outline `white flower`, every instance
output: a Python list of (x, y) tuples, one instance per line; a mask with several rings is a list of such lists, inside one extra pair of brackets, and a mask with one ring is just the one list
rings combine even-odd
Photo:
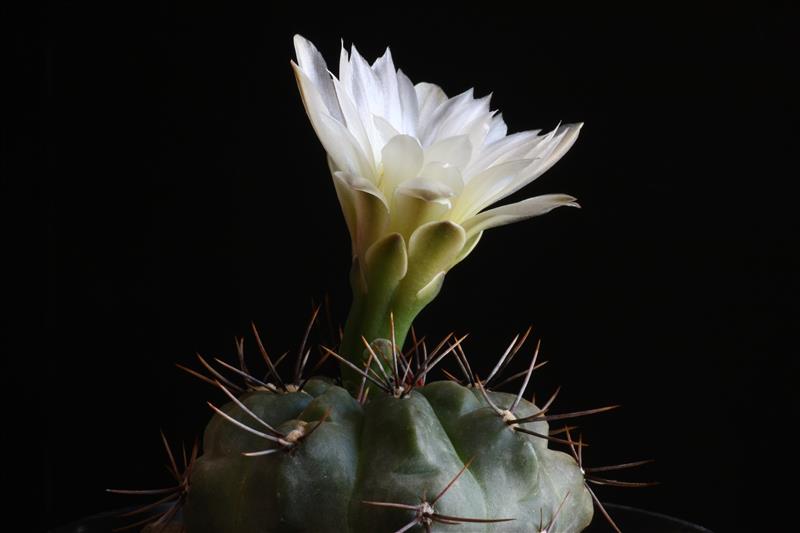
[(562, 125), (544, 135), (538, 130), (509, 134), (501, 114), (489, 109), (490, 96), (474, 99), (472, 89), (450, 98), (437, 85), (422, 82), (414, 85), (402, 71), (396, 70), (389, 49), (371, 65), (352, 46), (350, 54), (342, 47), (338, 78), (331, 73), (321, 55), (311, 42), (297, 34), (294, 41), (298, 63), (292, 62), (308, 116), (329, 157), (330, 167), (351, 235), (354, 254), (363, 258), (369, 246), (386, 234), (397, 232), (408, 242), (417, 228), (432, 221), (451, 221), (464, 229), (467, 242), (476, 241), (483, 230), (543, 214), (561, 205), (577, 206), (573, 197), (562, 194), (550, 194), (487, 210), (492, 205), (533, 181), (563, 156), (575, 141), (582, 124)]
[[(338, 78), (329, 71), (322, 56), (312, 43), (299, 35), (294, 38), (297, 63), (292, 62), (308, 117), (327, 154), (333, 179), (352, 239), (354, 264), (368, 283), (373, 264), (380, 265), (381, 277), (393, 269), (395, 276), (413, 278), (404, 291), (413, 290), (422, 305), (437, 293), (445, 272), (472, 250), (484, 230), (542, 214), (560, 206), (578, 206), (573, 197), (562, 194), (548, 194), (492, 209), (487, 208), (530, 183), (558, 161), (576, 140), (582, 124), (561, 125), (546, 134), (536, 130), (508, 135), (502, 115), (490, 109), (489, 97), (474, 98), (472, 89), (451, 98), (438, 86), (427, 82), (414, 85), (402, 71), (396, 70), (389, 49), (371, 65), (352, 47), (350, 53), (341, 49)], [(382, 259), (386, 254), (398, 256), (394, 261)]]

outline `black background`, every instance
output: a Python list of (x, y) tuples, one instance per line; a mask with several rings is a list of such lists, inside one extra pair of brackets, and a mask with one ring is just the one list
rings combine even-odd
[(781, 530), (794, 490), (776, 484), (792, 477), (795, 440), (785, 435), (796, 419), (798, 257), (794, 161), (797, 136), (797, 14), (787, 7), (760, 12), (654, 12), (623, 16), (578, 14), (557, 18), (498, 5), (437, 11), (398, 5), (381, 11), (320, 13), (300, 2), (293, 12), (197, 5), (105, 9), (61, 2), (40, 11), (35, 39), (15, 42), (27, 74), (18, 94), (35, 98), (19, 130), (4, 136), (4, 145), (22, 161), (16, 184), (43, 195), (38, 211), (47, 243), (10, 227), (44, 264), (45, 315), (36, 336), (25, 338), (26, 350), (6, 359), (6, 382), (20, 386), (13, 407), (38, 410), (28, 447), (32, 455), (34, 521), (45, 527), (135, 502), (103, 493), (105, 487), (144, 488), (167, 484), (159, 428), (176, 442), (198, 435), (209, 415), (205, 399), (221, 399), (210, 388), (175, 370), (174, 363), (193, 364), (193, 353), (233, 356), (233, 338), (255, 321), (274, 354), (297, 346), (314, 301), (329, 293), (334, 322), (343, 322), (349, 301), (349, 244), (322, 152), (303, 110), (289, 66), (294, 32), (314, 41), (335, 69), (341, 37), (372, 60), (390, 44), (397, 64), (415, 81), (432, 81), (452, 95), (474, 86), (479, 96), (493, 91), (493, 108), (501, 108), (512, 132), (584, 120), (582, 136), (564, 159), (514, 199), (551, 191), (577, 195), (584, 210), (561, 210), (532, 221), (488, 231), (473, 255), (449, 274), (443, 292), (418, 320), (418, 329), (435, 339), (452, 330), (472, 333), (465, 347), (479, 369), (489, 366), (514, 334), (533, 324), (550, 364), (535, 377), (533, 387), (542, 397), (562, 383), (559, 410), (620, 403), (623, 409), (587, 422), (588, 462), (603, 464), (652, 457), (658, 461), (629, 478), (662, 481), (657, 489), (600, 491), (604, 499), (672, 514), (723, 531)]

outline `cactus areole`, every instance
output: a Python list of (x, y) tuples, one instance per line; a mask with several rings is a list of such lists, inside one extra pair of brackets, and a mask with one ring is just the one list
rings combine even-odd
[[(202, 454), (196, 447), (181, 473), (170, 450), (171, 469), (179, 484), (164, 495), (177, 504), (149, 527), (155, 531), (171, 521), (181, 504), (187, 533), (490, 531), (579, 532), (590, 523), (597, 500), (586, 481), (593, 481), (582, 465), (583, 438), (573, 439), (574, 426), (549, 427), (551, 423), (610, 409), (551, 414), (557, 391), (539, 407), (524, 399), (539, 353), (538, 345), (526, 370), (507, 377), (503, 374), (529, 335), (515, 337), (485, 380), (474, 374), (462, 347), (463, 337), (448, 336), (431, 350), (414, 335), (406, 342), (414, 317), (438, 295), (447, 272), (472, 252), (486, 229), (540, 215), (560, 206), (578, 207), (574, 197), (553, 193), (497, 207), (490, 207), (531, 182), (561, 158), (576, 140), (581, 124), (560, 125), (550, 132), (526, 131), (509, 135), (501, 115), (489, 108), (489, 97), (475, 98), (471, 90), (450, 98), (436, 84), (411, 82), (394, 64), (389, 50), (370, 66), (355, 49), (341, 52), (337, 77), (331, 73), (318, 50), (306, 39), (296, 35), (293, 68), (309, 120), (326, 151), (333, 182), (351, 238), (353, 303), (339, 346), (323, 347), (325, 357), (340, 362), (341, 382), (316, 376), (306, 370), (311, 350), (306, 348), (308, 330), (290, 378), (281, 375), (254, 328), (255, 340), (266, 366), (266, 376), (258, 378), (245, 366), (243, 340), (237, 341), (239, 368), (217, 360), (218, 367), (198, 356), (205, 373), (186, 369), (225, 393), (228, 404), (209, 404), (215, 412), (203, 435)], [(463, 376), (431, 383), (430, 372), (445, 356), (455, 360)], [(522, 382), (516, 393), (498, 392), (498, 387), (513, 381)], [(640, 463), (594, 469), (606, 471)]]

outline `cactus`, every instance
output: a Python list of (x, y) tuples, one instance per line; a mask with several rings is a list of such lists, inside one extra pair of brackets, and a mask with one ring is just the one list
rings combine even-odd
[[(541, 406), (525, 399), (538, 358), (538, 344), (526, 370), (502, 378), (531, 332), (514, 338), (485, 380), (474, 373), (461, 345), (465, 337), (448, 336), (431, 350), (414, 333), (411, 322), (440, 292), (447, 272), (471, 253), (486, 229), (543, 214), (559, 206), (578, 206), (574, 198), (560, 193), (538, 196), (513, 204), (486, 209), (537, 178), (563, 155), (576, 139), (582, 125), (563, 125), (544, 135), (536, 131), (509, 135), (501, 116), (490, 110), (488, 98), (475, 99), (470, 91), (449, 99), (439, 87), (425, 83), (414, 85), (395, 67), (389, 50), (371, 66), (355, 51), (342, 51), (340, 78), (333, 77), (313, 44), (296, 36), (297, 64), (292, 63), (309, 119), (325, 149), (336, 190), (351, 237), (353, 304), (336, 349), (321, 346), (323, 356), (308, 373), (309, 336), (320, 309), (316, 309), (302, 341), (291, 379), (284, 379), (264, 346), (254, 325), (252, 330), (267, 373), (259, 378), (245, 364), (244, 339), (237, 339), (238, 367), (217, 359), (216, 365), (197, 355), (204, 372), (180, 366), (224, 393), (229, 402), (221, 406), (209, 403), (215, 413), (205, 431), (202, 448), (182, 453), (182, 469), (168, 445), (169, 467), (178, 484), (171, 489), (115, 492), (156, 495), (171, 505), (148, 526), (148, 531), (166, 531), (183, 507), (183, 527), (189, 533), (420, 531), (535, 531), (541, 533), (581, 531), (591, 522), (595, 504), (616, 531), (620, 531), (588, 485), (647, 486), (599, 477), (594, 474), (638, 466), (639, 462), (590, 469), (583, 466), (583, 437), (573, 438), (574, 425), (553, 429), (549, 424), (607, 411), (613, 406), (568, 413), (551, 413), (558, 390)], [(430, 372), (448, 356), (457, 362), (462, 378), (443, 370), (447, 380), (428, 382)], [(339, 361), (341, 380), (322, 378), (314, 373), (328, 359)], [(521, 379), (516, 393), (500, 392), (500, 386)], [(562, 445), (567, 453), (549, 446)]]
[[(370, 374), (359, 369), (362, 379), (357, 396), (327, 380), (297, 378), (291, 383), (261, 381), (240, 370), (249, 386), (239, 387), (238, 395), (219, 381), (210, 378), (231, 400), (216, 412), (205, 432), (202, 455), (194, 465), (184, 512), (188, 533), (291, 531), (404, 531), (414, 527), (438, 530), (459, 524), (455, 531), (580, 531), (592, 518), (592, 499), (580, 469), (571, 456), (548, 448), (548, 441), (571, 442), (549, 435), (550, 401), (540, 408), (522, 397), (536, 363), (534, 356), (517, 395), (487, 390), (498, 373), (483, 382), (465, 375), (465, 384), (450, 380), (425, 383), (425, 378), (437, 361), (457, 351), (463, 338), (414, 361), (395, 350), (391, 367)], [(391, 342), (376, 341), (367, 349), (369, 361), (381, 360)], [(602, 409), (556, 416), (560, 419), (607, 410)]]

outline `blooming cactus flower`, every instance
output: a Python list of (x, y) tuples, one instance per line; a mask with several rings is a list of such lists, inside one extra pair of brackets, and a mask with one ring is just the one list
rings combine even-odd
[(543, 214), (559, 206), (578, 206), (574, 197), (563, 194), (549, 194), (494, 208), (489, 207), (533, 181), (561, 158), (576, 140), (582, 124), (561, 125), (546, 134), (538, 130), (509, 134), (501, 114), (490, 110), (489, 97), (475, 98), (471, 89), (451, 98), (438, 86), (427, 82), (414, 85), (402, 71), (396, 69), (389, 49), (371, 65), (354, 48), (341, 50), (338, 78), (329, 71), (321, 55), (311, 42), (298, 35), (294, 41), (298, 63), (292, 63), (308, 117), (328, 156), (329, 165), (351, 237), (354, 262), (352, 279), (357, 298), (371, 292), (370, 300), (379, 299), (368, 312), (386, 317), (389, 311), (405, 326), (439, 291), (445, 272), (471, 252), (484, 230)]

